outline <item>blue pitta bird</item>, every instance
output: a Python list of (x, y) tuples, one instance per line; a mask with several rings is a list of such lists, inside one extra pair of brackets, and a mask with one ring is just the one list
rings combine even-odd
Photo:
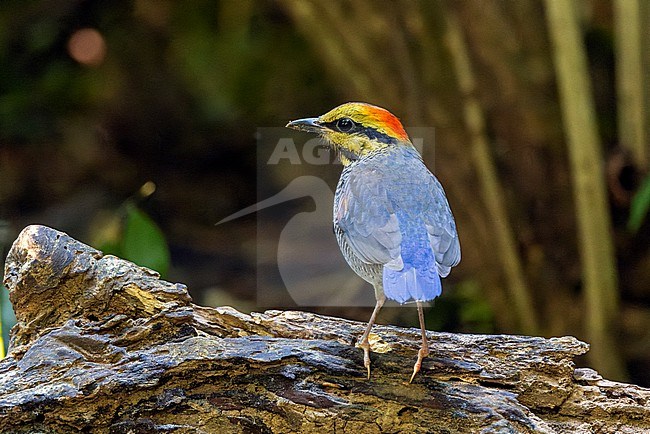
[(333, 213), (334, 231), (340, 248), (347, 262), (356, 273), (375, 288), (376, 305), (358, 345), (364, 352), (364, 365), (370, 378), (370, 348), (369, 335), (378, 313), (387, 298), (402, 303), (416, 302), (422, 334), (422, 342), (410, 382), (420, 370), (423, 359), (429, 354), (422, 304), (439, 296), (442, 290), (440, 278), (448, 275), (452, 267), (459, 263), (461, 256), (459, 240), (454, 219), (443, 188), (435, 176), (428, 170), (398, 119), (385, 109), (364, 103), (352, 102), (337, 107), (317, 118), (306, 118), (289, 122), (286, 127), (318, 134), (337, 152), (344, 167), (335, 194)]

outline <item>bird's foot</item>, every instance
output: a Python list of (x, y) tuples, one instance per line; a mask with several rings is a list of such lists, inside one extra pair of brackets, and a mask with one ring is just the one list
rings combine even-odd
[(370, 366), (371, 366), (370, 359), (370, 345), (368, 340), (365, 340), (365, 341), (358, 344), (358, 347), (362, 348), (364, 353), (364, 366), (367, 370), (367, 379), (370, 379), (370, 375), (371, 371)]
[(422, 347), (418, 352), (418, 357), (414, 365), (413, 372), (413, 373), (408, 383), (412, 383), (413, 380), (418, 372), (420, 371), (423, 359), (429, 355), (429, 353), (428, 348), (427, 348)]

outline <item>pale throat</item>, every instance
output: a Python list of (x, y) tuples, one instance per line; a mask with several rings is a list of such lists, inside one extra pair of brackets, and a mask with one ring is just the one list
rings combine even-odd
[(338, 154), (342, 164), (346, 166), (359, 159), (373, 154), (389, 147), (390, 145), (378, 141), (370, 140), (363, 138), (350, 138), (349, 140), (345, 140), (343, 143), (331, 140), (332, 139), (325, 137), (328, 143)]

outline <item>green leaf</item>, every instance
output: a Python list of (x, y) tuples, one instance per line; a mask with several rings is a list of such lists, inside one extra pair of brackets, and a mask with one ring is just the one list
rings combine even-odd
[(94, 218), (91, 224), (90, 235), (91, 235), (90, 244), (105, 254), (109, 254), (122, 257), (123, 236), (124, 226), (126, 218), (126, 213), (118, 211), (100, 211)]
[(144, 267), (150, 268), (158, 272), (164, 277), (169, 269), (170, 261), (170, 253), (164, 236), (161, 230), (152, 219), (134, 205), (130, 205), (127, 209), (127, 214), (122, 243), (122, 257)]
[(632, 199), (630, 209), (630, 214), (627, 226), (629, 231), (637, 232), (643, 223), (650, 208), (650, 176), (647, 176), (643, 183)]
[[(0, 348), (0, 359), (5, 356), (9, 340), (9, 331), (16, 323), (16, 318), (8, 296), (8, 292), (4, 286), (0, 283), (0, 311), (1, 315), (0, 322), (0, 344), (3, 344)], [(0, 279), (2, 274), (0, 273)]]

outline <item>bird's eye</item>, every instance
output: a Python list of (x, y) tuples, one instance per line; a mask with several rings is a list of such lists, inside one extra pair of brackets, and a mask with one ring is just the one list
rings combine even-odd
[(354, 123), (351, 119), (347, 118), (341, 118), (336, 122), (336, 126), (339, 131), (344, 132), (350, 132), (353, 128), (355, 124)]

